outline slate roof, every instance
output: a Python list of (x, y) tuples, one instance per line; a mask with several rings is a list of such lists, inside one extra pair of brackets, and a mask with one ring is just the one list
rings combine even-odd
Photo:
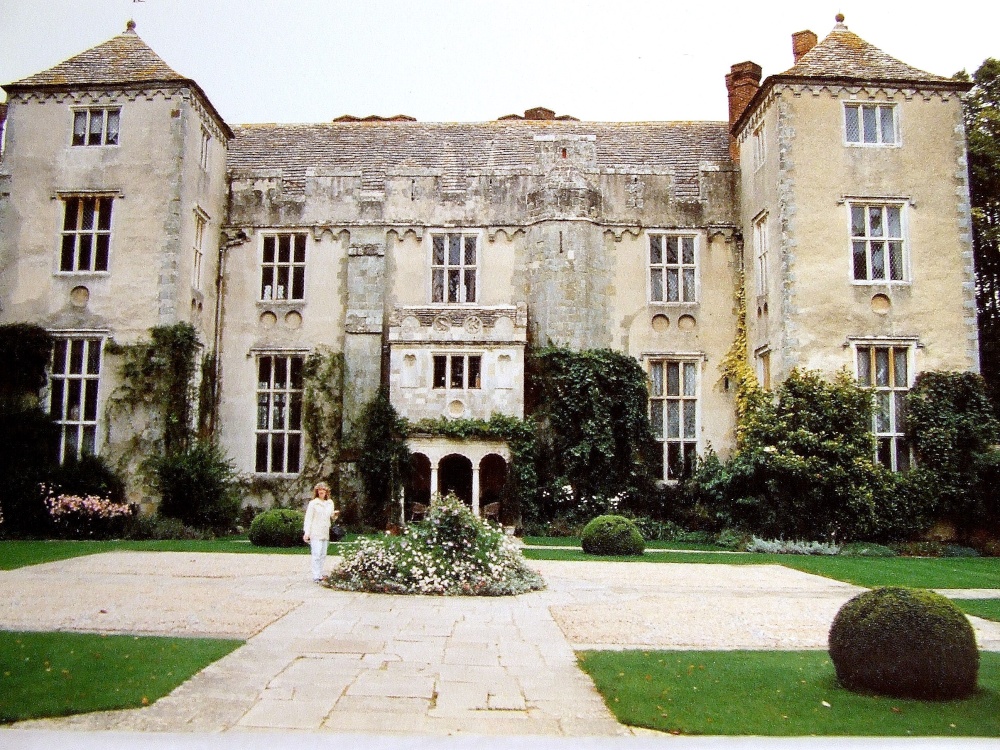
[(533, 172), (539, 169), (535, 136), (596, 136), (596, 165), (599, 169), (632, 168), (673, 171), (677, 198), (696, 200), (699, 194), (699, 167), (704, 163), (729, 163), (729, 132), (725, 122), (650, 122), (616, 123), (547, 121), (498, 121), (481, 123), (380, 122), (301, 124), (265, 124), (234, 126), (235, 139), (230, 142), (229, 167), (238, 170), (280, 170), (292, 191), (303, 189), (306, 169), (361, 172), (363, 190), (382, 190), (388, 173), (439, 173), (447, 185), (464, 188), (470, 175), (501, 173), (510, 170)]
[(5, 88), (70, 87), (89, 85), (116, 85), (157, 82), (192, 82), (168, 66), (136, 33), (134, 23), (130, 22), (126, 31), (101, 44), (75, 56), (49, 69), (5, 86)]
[(795, 65), (780, 75), (798, 77), (843, 78), (879, 80), (925, 82), (950, 82), (950, 79), (919, 70), (890, 56), (852, 32), (839, 20), (831, 33), (798, 60)]
[(47, 89), (63, 91), (93, 86), (123, 88), (172, 83), (190, 87), (198, 93), (227, 136), (231, 135), (230, 129), (196, 82), (176, 72), (161, 59), (135, 32), (135, 22), (129, 21), (124, 32), (49, 69), (3, 86), (8, 91)]

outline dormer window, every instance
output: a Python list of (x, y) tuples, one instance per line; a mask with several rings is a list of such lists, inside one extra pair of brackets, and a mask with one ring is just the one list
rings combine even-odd
[(120, 108), (94, 108), (74, 111), (74, 118), (72, 140), (72, 146), (88, 146), (119, 145)]
[(854, 104), (845, 104), (845, 142), (850, 145), (875, 146), (899, 145), (897, 114), (895, 104)]

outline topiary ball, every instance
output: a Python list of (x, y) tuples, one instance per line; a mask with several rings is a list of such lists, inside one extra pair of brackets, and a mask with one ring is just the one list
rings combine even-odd
[(967, 697), (976, 689), (979, 661), (979, 654), (973, 629), (965, 615), (953, 602), (928, 590), (886, 587), (864, 592), (844, 604), (834, 619), (829, 636), (829, 653), (841, 685), (852, 691), (868, 691), (893, 697), (944, 700)]
[(256, 516), (251, 523), (248, 535), (250, 542), (256, 546), (287, 547), (297, 546), (302, 543), (304, 520), (304, 512), (288, 509), (270, 509)]
[(637, 556), (644, 554), (645, 542), (635, 523), (630, 519), (616, 515), (602, 515), (591, 520), (584, 528), (581, 539), (583, 551), (588, 554)]

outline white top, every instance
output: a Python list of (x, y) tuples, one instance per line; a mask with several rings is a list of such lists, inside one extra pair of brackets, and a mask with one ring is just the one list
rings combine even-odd
[(315, 540), (329, 540), (330, 528), (335, 509), (332, 499), (322, 500), (314, 498), (308, 504), (304, 522), (304, 534)]

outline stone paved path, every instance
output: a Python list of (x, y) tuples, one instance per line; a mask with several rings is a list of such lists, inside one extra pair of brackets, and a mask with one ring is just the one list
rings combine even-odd
[[(19, 723), (15, 728), (206, 732), (271, 730), (422, 735), (474, 734), (478, 735), (609, 736), (631, 733), (612, 718), (587, 676), (576, 667), (574, 648), (822, 648), (835, 611), (859, 588), (776, 566), (668, 565), (648, 563), (532, 562), (549, 582), (547, 591), (510, 598), (393, 597), (332, 591), (308, 582), (306, 556), (118, 552), (69, 560), (0, 573), (0, 629), (63, 630), (228, 636), (248, 639), (246, 645), (212, 665), (148, 708)], [(1000, 650), (1000, 624), (974, 619), (982, 647)]]

